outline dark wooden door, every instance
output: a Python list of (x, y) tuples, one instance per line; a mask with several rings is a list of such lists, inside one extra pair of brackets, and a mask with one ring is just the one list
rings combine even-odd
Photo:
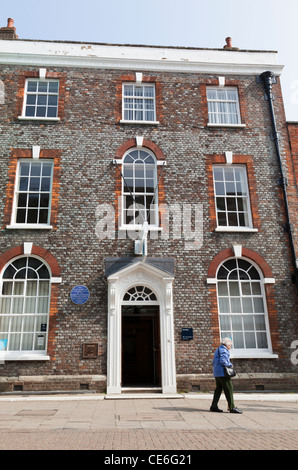
[(138, 310), (139, 314), (136, 313), (136, 308), (134, 308), (134, 314), (129, 314), (129, 310), (123, 312), (122, 319), (122, 386), (145, 386), (156, 386), (160, 384), (160, 356), (159, 333), (159, 327), (158, 308), (154, 308), (149, 316), (142, 314), (141, 308)]

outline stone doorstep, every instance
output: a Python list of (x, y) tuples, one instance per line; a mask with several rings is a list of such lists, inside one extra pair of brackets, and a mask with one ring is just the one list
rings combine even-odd
[(176, 399), (185, 398), (185, 395), (177, 393), (178, 394), (174, 394), (152, 393), (145, 393), (138, 392), (140, 393), (129, 393), (111, 394), (107, 394), (104, 398), (108, 400), (139, 399)]

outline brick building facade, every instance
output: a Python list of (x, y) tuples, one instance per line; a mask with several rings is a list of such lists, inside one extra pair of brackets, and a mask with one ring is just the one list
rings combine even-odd
[(275, 115), (282, 161), (288, 173), (288, 190), (294, 190), (290, 164), (291, 155), (280, 84), (281, 67), (277, 61), (277, 53), (269, 51), (242, 51), (230, 46), (219, 50), (34, 41), (18, 39), (11, 25), (0, 30), (1, 129), (0, 272), (1, 293), (0, 322), (1, 391), (24, 390), (94, 390), (120, 394), (127, 388), (150, 387), (169, 394), (181, 390), (209, 390), (213, 388), (212, 357), (222, 335), (233, 338), (232, 358), (239, 374), (234, 381), (235, 389), (297, 389), (297, 375), (293, 345), (297, 337), (297, 286), (295, 282), (295, 266), (288, 233), (284, 228), (287, 218), (275, 143), (271, 138), (272, 118), (264, 85), (264, 72), (272, 71)]
[(290, 153), (288, 164), (289, 171), (288, 172), (288, 186), (290, 190), (289, 199), (289, 205), (291, 212), (291, 218), (294, 243), (296, 254), (298, 251), (298, 234), (297, 236), (298, 228), (298, 166), (298, 122), (287, 122), (288, 134), (289, 135)]

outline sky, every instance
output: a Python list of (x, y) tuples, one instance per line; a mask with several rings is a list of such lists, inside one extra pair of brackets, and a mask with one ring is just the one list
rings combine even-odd
[(132, 44), (210, 48), (222, 48), (225, 44), (225, 38), (230, 36), (234, 47), (242, 49), (278, 51), (279, 64), (284, 65), (281, 81), (287, 121), (298, 121), (298, 30), (297, 26), (298, 10), (298, 0), (85, 0), (0, 0), (0, 27), (7, 26), (7, 18), (13, 18), (19, 39), (55, 40), (119, 44)]

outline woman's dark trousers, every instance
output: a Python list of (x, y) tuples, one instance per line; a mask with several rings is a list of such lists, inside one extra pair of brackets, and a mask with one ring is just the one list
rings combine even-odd
[(228, 403), (229, 410), (235, 408), (234, 400), (233, 395), (233, 387), (232, 380), (228, 378), (224, 377), (217, 377), (215, 378), (216, 382), (216, 387), (214, 392), (213, 401), (211, 406), (215, 408), (217, 407), (222, 391), (224, 391), (225, 396)]

